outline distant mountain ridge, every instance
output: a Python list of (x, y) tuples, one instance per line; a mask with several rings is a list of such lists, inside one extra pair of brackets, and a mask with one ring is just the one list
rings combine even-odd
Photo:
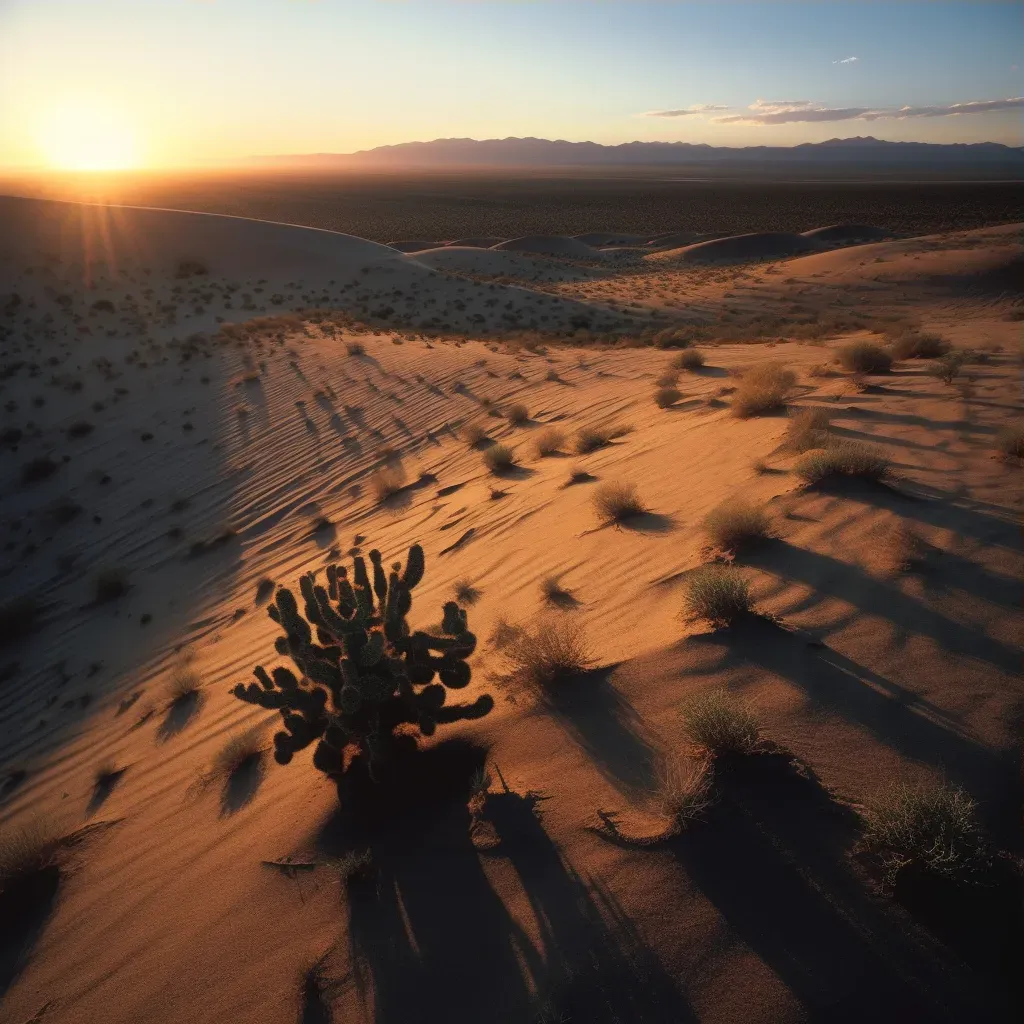
[(805, 143), (790, 147), (759, 146), (736, 148), (679, 142), (631, 142), (614, 145), (533, 138), (475, 139), (441, 139), (384, 146), (347, 154), (328, 153), (260, 156), (251, 159), (260, 164), (314, 168), (388, 169), (409, 168), (512, 168), (706, 165), (721, 168), (761, 165), (782, 166), (935, 167), (1004, 166), (1018, 170), (1024, 167), (1024, 147), (1012, 147), (993, 142), (944, 144), (884, 141), (870, 136), (832, 139), (819, 143)]

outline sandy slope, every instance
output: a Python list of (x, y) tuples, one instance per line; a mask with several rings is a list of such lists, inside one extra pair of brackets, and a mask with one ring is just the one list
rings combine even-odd
[[(213, 336), (217, 316), (234, 322), (260, 313), (253, 281), (301, 295), (321, 273), (419, 281), (430, 298), (473, 284), (362, 240), (308, 234), (224, 218), (165, 219), (145, 234), (110, 223), (113, 252), (133, 254), (87, 284), (72, 265), (81, 235), (62, 234), (64, 264), (43, 263), (69, 211), (32, 236), (26, 208), (0, 201), (0, 214), (18, 219), (32, 256), (6, 238), (1, 292), (23, 295), (4, 343), (3, 427), (24, 432), (0, 452), (4, 504), (2, 595), (36, 594), (46, 606), (39, 632), (2, 652), (1, 770), (26, 772), (0, 799), (5, 826), (47, 813), (68, 826), (114, 822), (82, 847), (49, 918), (0, 994), (3, 1021), (80, 1022), (297, 1020), (306, 970), (321, 957), (334, 1021), (733, 1021), (1010, 1019), (1002, 985), (979, 964), (874, 890), (855, 857), (856, 808), (891, 780), (951, 779), (975, 794), (998, 842), (1019, 854), (1021, 471), (992, 457), (993, 433), (1020, 413), (1011, 298), (919, 279), (889, 284), (847, 250), (804, 258), (775, 273), (673, 278), (671, 300), (708, 314), (734, 304), (785, 309), (821, 280), (820, 309), (864, 283), (859, 306), (915, 311), (927, 327), (992, 355), (951, 388), (911, 361), (866, 390), (844, 373), (817, 371), (841, 339), (707, 347), (708, 368), (682, 379), (677, 407), (662, 411), (650, 398), (671, 354), (650, 348), (518, 350), (488, 342), (441, 343), (282, 318), (226, 339)], [(460, 579), (479, 590), (469, 621), (484, 642), (500, 620), (527, 621), (546, 610), (539, 584), (557, 574), (583, 627), (601, 670), (551, 707), (498, 682), (504, 661), (490, 642), (475, 655), (473, 691), (497, 694), (497, 709), (480, 723), (448, 731), (481, 742), (515, 791), (543, 793), (539, 819), (526, 812), (523, 842), (482, 855), (466, 842), (468, 820), (456, 809), (421, 832), (399, 821), (379, 845), (374, 885), (348, 894), (330, 866), (288, 877), (260, 861), (339, 852), (335, 793), (302, 756), (240, 790), (200, 782), (227, 738), (270, 717), (227, 693), (273, 654), (274, 629), (257, 596), (262, 579), (292, 585), (300, 574), (372, 545), (397, 558), (416, 540), (427, 549), (427, 576), (416, 592), (413, 620), (428, 624)], [(601, 808), (643, 827), (659, 762), (685, 749), (677, 708), (684, 695), (725, 684), (760, 708), (766, 734), (807, 766), (796, 773), (780, 758), (754, 777), (723, 776), (720, 810), (669, 847), (625, 850), (588, 831)], [(802, 490), (780, 448), (786, 419), (730, 417), (730, 373), (772, 359), (798, 370), (797, 404), (826, 406), (838, 433), (877, 444), (895, 461), (899, 489)], [(779, 620), (712, 634), (679, 618), (686, 573), (708, 557), (699, 523), (711, 507), (734, 494), (769, 503), (778, 537), (743, 561), (761, 608)], [(1013, 258), (1012, 230), (880, 251), (902, 259), (944, 257), (947, 277)], [(598, 481), (633, 480), (653, 512), (627, 529), (599, 528), (590, 501)], [(630, 429), (591, 455), (537, 458), (531, 441), (544, 425), (572, 431), (599, 424)], [(882, 541), (901, 522), (929, 545), (923, 571), (895, 576), (881, 563)], [(522, 468), (499, 481), (457, 433), (469, 421), (516, 449)], [(186, 654), (203, 677), (202, 703), (169, 711), (166, 681)], [(562, 285), (576, 306), (639, 294), (641, 278)], [(375, 470), (399, 465), (410, 486), (382, 507), (371, 490)], [(120, 569), (131, 589), (109, 604), (93, 602), (98, 572)], [(98, 806), (93, 772), (107, 758), (128, 769)], [(48, 454), (58, 467), (45, 481), (22, 483), (23, 466)], [(173, 277), (180, 259), (210, 261), (202, 281)], [(489, 413), (522, 401), (531, 419), (519, 428)], [(567, 487), (571, 466), (596, 478)], [(507, 289), (532, 304), (544, 293)]]

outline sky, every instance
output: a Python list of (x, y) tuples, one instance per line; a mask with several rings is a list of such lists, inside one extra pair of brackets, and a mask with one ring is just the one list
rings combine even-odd
[(1024, 143), (1024, 3), (1014, 0), (964, 2), (705, 0), (648, 3), (637, 0), (46, 0), (0, 0), (0, 167), (156, 167), (229, 162), (257, 154), (355, 151), (381, 145), (434, 138), (531, 136), (613, 144), (634, 140), (682, 141), (731, 146), (786, 145), (867, 134), (891, 140)]

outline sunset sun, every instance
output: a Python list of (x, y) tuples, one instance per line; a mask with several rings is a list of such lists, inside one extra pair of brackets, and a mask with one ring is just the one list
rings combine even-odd
[(57, 170), (86, 171), (117, 170), (135, 168), (139, 163), (137, 143), (131, 128), (113, 112), (101, 108), (76, 106), (61, 108), (52, 112), (43, 122), (40, 133), (41, 148), (49, 165)]

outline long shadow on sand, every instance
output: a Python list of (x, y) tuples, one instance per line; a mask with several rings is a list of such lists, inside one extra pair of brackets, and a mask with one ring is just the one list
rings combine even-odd
[(716, 907), (738, 938), (755, 952), (801, 1003), (801, 1021), (829, 1022), (986, 1021), (1004, 1020), (1000, 999), (923, 934), (909, 928), (895, 908), (872, 896), (848, 865), (845, 854), (856, 838), (855, 815), (831, 800), (815, 779), (795, 767), (786, 756), (767, 754), (720, 765), (715, 778), (721, 799), (710, 809), (707, 820), (672, 841), (671, 850), (689, 876)]
[(955, 621), (870, 574), (858, 566), (778, 540), (772, 540), (750, 555), (746, 561), (782, 579), (795, 580), (812, 588), (811, 596), (789, 611), (798, 611), (828, 596), (848, 602), (866, 614), (883, 618), (905, 631), (928, 637), (948, 653), (983, 660), (1004, 672), (1015, 673), (1021, 668), (1024, 651), (989, 637), (979, 629)]
[[(444, 799), (422, 803), (423, 793), (399, 812), (379, 817), (371, 827), (355, 825), (342, 808), (321, 830), (317, 844), (328, 856), (364, 845), (372, 850), (375, 879), (349, 884), (349, 933), (357, 992), (377, 1024), (519, 1024), (535, 1020), (543, 1003), (559, 1008), (552, 1020), (566, 1020), (565, 1007), (572, 1007), (572, 1019), (602, 1024), (625, 1020), (666, 1024), (693, 1019), (675, 989), (621, 920), (616, 922), (611, 901), (601, 904), (565, 864), (530, 811), (513, 816), (512, 835), (490, 856), (509, 857), (541, 924), (541, 950), (513, 917), (492, 884), (470, 837), (469, 776)], [(424, 756), (482, 764), (482, 756), (442, 750), (444, 743)], [(424, 763), (421, 778), (436, 777), (437, 766)], [(508, 820), (499, 823), (503, 831), (511, 829)]]
[(903, 756), (941, 769), (949, 778), (962, 785), (983, 801), (981, 810), (995, 830), (1012, 819), (1015, 802), (1017, 765), (1014, 758), (997, 754), (957, 730), (955, 722), (929, 702), (827, 647), (809, 647), (804, 639), (768, 621), (755, 618), (738, 626), (691, 638), (689, 642), (722, 647), (726, 659), (756, 665), (799, 687), (813, 702), (862, 727)]

